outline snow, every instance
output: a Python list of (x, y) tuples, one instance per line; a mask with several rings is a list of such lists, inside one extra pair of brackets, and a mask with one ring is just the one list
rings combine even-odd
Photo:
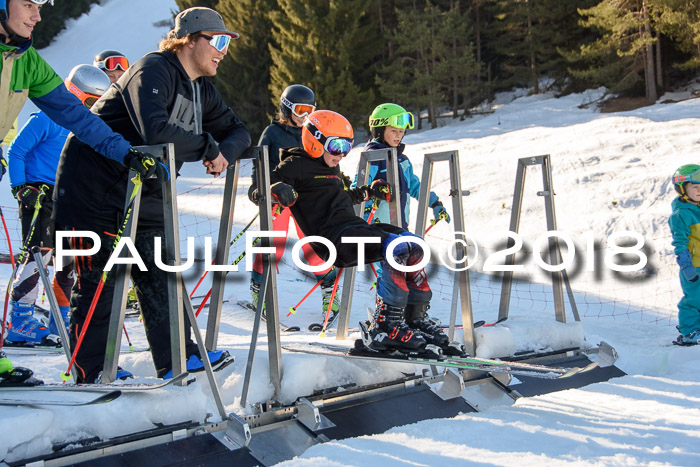
[[(521, 398), (511, 405), (393, 428), (386, 433), (319, 444), (284, 464), (308, 466), (385, 465), (699, 465), (700, 349), (670, 345), (676, 334), (676, 304), (681, 294), (667, 223), (674, 192), (669, 177), (679, 165), (700, 161), (700, 99), (687, 99), (698, 85), (661, 98), (677, 100), (627, 112), (600, 114), (590, 103), (600, 99), (603, 89), (557, 98), (550, 94), (530, 96), (520, 91), (498, 96), (491, 113), (449, 123), (435, 130), (410, 131), (405, 141), (417, 175), (423, 170), (421, 154), (459, 150), (462, 188), (471, 194), (463, 199), (466, 231), (481, 253), (470, 275), (475, 320), (497, 320), (501, 276), (484, 272), (484, 259), (502, 248), (510, 218), (518, 158), (550, 154), (558, 228), (576, 243), (574, 262), (568, 270), (582, 322), (575, 322), (567, 299), (567, 324), (556, 323), (549, 275), (533, 262), (536, 240), (546, 229), (540, 168), (528, 168), (520, 227), (526, 253), (517, 257), (526, 270), (516, 274), (508, 321), (476, 330), (479, 356), (502, 356), (525, 350), (552, 350), (578, 345), (593, 346), (604, 340), (618, 350), (617, 366), (629, 376), (547, 395)], [(69, 444), (90, 437), (104, 438), (183, 421), (218, 420), (205, 377), (185, 388), (170, 387), (143, 394), (126, 393), (112, 403), (82, 407), (3, 407), (0, 412), (0, 461), (11, 462), (51, 452), (52, 445)], [(118, 48), (133, 60), (155, 47), (167, 27), (153, 26), (176, 9), (174, 0), (108, 0), (71, 24), (55, 43), (40, 53), (63, 75), (104, 48)], [(243, 261), (227, 282), (218, 346), (234, 354), (236, 362), (216, 375), (227, 411), (243, 415), (254, 411), (251, 405), (275, 397), (268, 375), (267, 342), (263, 326), (258, 345), (247, 408), (239, 407), (253, 320), (252, 314), (235, 303), (249, 298), (248, 277)], [(280, 402), (289, 403), (320, 388), (393, 380), (414, 369), (414, 365), (325, 358), (284, 352)], [(194, 236), (199, 249), (205, 236), (216, 237), (224, 180), (212, 180), (198, 164), (187, 164), (178, 182), (181, 237)], [(320, 292), (316, 291), (289, 317), (286, 308), (297, 303), (313, 284), (287, 256), (280, 265), (278, 288), (282, 322), (303, 327), (319, 319)], [(604, 260), (611, 255), (610, 235), (629, 230), (641, 235), (649, 262), (640, 273), (614, 273)], [(56, 383), (67, 365), (64, 356), (7, 350), (14, 365), (30, 367), (43, 380)], [(443, 267), (431, 266), (429, 278), (435, 294), (430, 313), (448, 323), (452, 295), (451, 274)], [(243, 162), (236, 198), (234, 234), (247, 224), (257, 210), (246, 198), (251, 163)], [(119, 365), (135, 373), (135, 383), (157, 382), (148, 352), (122, 352)], [(364, 318), (373, 301), (369, 275), (360, 272), (356, 284), (350, 325)], [(450, 214), (449, 173), (443, 166), (435, 166), (432, 189), (442, 198)], [(0, 197), (15, 245), (19, 245), (15, 203), (6, 188)], [(440, 223), (426, 237), (435, 250), (446, 248), (454, 225)], [(135, 318), (126, 323), (135, 348), (146, 347), (143, 328)], [(282, 343), (303, 343), (322, 339), (313, 333), (282, 334)], [(362, 144), (340, 164), (345, 173), (355, 174)], [(202, 272), (202, 261), (184, 275), (191, 290)], [(0, 266), (0, 282), (9, 280), (9, 266)], [(243, 239), (232, 248), (230, 259), (244, 250)], [(196, 294), (202, 296), (211, 284), (209, 275)], [(200, 328), (206, 328), (206, 311), (199, 319)], [(410, 225), (415, 225), (415, 202)], [(326, 341), (336, 343), (331, 332)]]

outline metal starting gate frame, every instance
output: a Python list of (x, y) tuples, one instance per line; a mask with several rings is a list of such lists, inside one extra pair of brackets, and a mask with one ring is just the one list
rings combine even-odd
[[(546, 155), (539, 156), (520, 158), (518, 161), (510, 223), (510, 232), (518, 233), (523, 201), (526, 171), (528, 167), (541, 166), (543, 183), (543, 190), (537, 192), (537, 196), (542, 196), (544, 199), (547, 231), (557, 231), (556, 213), (555, 209), (550, 156)], [(567, 294), (575, 321), (581, 321), (566, 270), (551, 272), (555, 317), (558, 322), (566, 323), (566, 317), (562, 284), (566, 286)], [(508, 318), (513, 279), (513, 270), (503, 273), (498, 320), (504, 320)], [(549, 245), (548, 252), (549, 264), (561, 264), (562, 258), (558, 237), (550, 235), (548, 239)], [(515, 253), (506, 256), (505, 266), (513, 266), (515, 262)], [(506, 247), (511, 248), (514, 244), (514, 240), (510, 237)]]

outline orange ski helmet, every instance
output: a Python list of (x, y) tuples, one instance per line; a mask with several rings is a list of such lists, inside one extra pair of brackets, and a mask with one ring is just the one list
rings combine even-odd
[(307, 116), (303, 123), (302, 136), (303, 149), (313, 158), (320, 158), (327, 151), (336, 155), (343, 154), (347, 154), (353, 146), (353, 130), (351, 125), (347, 119), (339, 113), (328, 110), (316, 110)]

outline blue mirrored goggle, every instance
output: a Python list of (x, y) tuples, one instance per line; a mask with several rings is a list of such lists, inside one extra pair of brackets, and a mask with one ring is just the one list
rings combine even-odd
[(673, 184), (679, 184), (687, 182), (694, 183), (700, 183), (700, 170), (684, 175), (678, 175), (673, 178)]
[(219, 34), (212, 36), (200, 33), (198, 35), (204, 38), (209, 41), (209, 44), (220, 52), (224, 52), (228, 47), (231, 40), (231, 36), (223, 34)]
[(335, 156), (341, 155), (345, 155), (352, 149), (354, 140), (340, 137), (328, 137), (324, 145), (324, 150)]

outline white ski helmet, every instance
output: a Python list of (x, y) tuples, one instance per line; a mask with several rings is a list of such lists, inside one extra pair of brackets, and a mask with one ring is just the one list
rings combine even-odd
[(69, 91), (78, 97), (85, 106), (90, 107), (109, 89), (111, 83), (108, 76), (101, 70), (97, 67), (92, 65), (82, 64), (74, 67), (65, 80), (65, 84)]

